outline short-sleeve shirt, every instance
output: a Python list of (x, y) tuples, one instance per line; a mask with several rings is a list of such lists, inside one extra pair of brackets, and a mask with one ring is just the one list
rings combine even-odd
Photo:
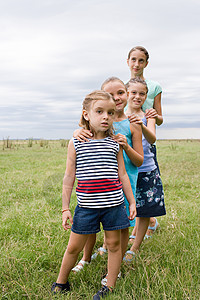
[(163, 91), (162, 90), (162, 89), (159, 83), (151, 80), (145, 79), (146, 83), (147, 83), (148, 91), (147, 97), (142, 107), (142, 109), (145, 113), (146, 108), (147, 109), (153, 108), (154, 104), (154, 98)]
[(119, 150), (119, 144), (109, 137), (105, 137), (107, 138), (94, 140), (90, 139), (89, 142), (81, 142), (74, 138), (73, 137), (73, 141), (76, 153), (76, 176), (78, 180), (78, 184), (76, 190), (78, 205), (82, 207), (93, 208), (102, 208), (116, 206), (121, 204), (124, 202), (124, 198), (122, 188), (122, 184), (119, 179), (118, 174), (118, 164), (117, 157)]

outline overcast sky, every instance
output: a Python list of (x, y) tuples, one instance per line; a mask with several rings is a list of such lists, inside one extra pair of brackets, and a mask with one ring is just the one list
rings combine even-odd
[(164, 124), (157, 128), (157, 138), (200, 138), (199, 130), (200, 126), (200, 26), (200, 0), (178, 0), (174, 1), (146, 0), (141, 1), (127, 0), (38, 0), (0, 0), (0, 139), (10, 137), (11, 139), (38, 138), (52, 139), (71, 138), (73, 131), (77, 128), (81, 112), (81, 104), (86, 94), (95, 89), (99, 89), (103, 81), (109, 76), (117, 76), (126, 82), (129, 78), (130, 74), (126, 61), (128, 52), (133, 46), (142, 45), (149, 51), (150, 57), (149, 64), (144, 73), (145, 77), (159, 82), (163, 88), (162, 101), (164, 120)]

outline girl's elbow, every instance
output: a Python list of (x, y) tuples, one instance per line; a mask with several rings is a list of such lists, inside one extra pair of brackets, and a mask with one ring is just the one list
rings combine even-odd
[(156, 134), (155, 133), (151, 133), (151, 137), (150, 135), (149, 138), (147, 140), (149, 144), (154, 144), (156, 141)]
[(142, 155), (138, 160), (137, 164), (135, 165), (138, 167), (140, 167), (143, 163), (144, 157)]
[(151, 144), (154, 144), (156, 141), (156, 135), (151, 141), (150, 145)]
[(160, 118), (156, 120), (156, 125), (160, 126), (161, 125), (163, 124), (163, 117), (160, 117)]

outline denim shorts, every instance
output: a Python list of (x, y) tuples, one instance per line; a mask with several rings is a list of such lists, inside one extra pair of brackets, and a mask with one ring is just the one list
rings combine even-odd
[(96, 233), (100, 231), (100, 223), (102, 223), (104, 231), (109, 231), (118, 230), (126, 228), (130, 226), (129, 220), (126, 212), (126, 208), (124, 203), (117, 206), (106, 208), (84, 208), (77, 205), (75, 209), (73, 220), (73, 224), (71, 229), (73, 233), (80, 234), (92, 234)]

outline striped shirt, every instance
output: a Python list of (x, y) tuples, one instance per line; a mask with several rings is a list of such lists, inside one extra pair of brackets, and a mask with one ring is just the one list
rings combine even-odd
[(73, 138), (74, 145), (76, 152), (76, 176), (78, 180), (78, 184), (76, 190), (77, 200), (79, 205), (83, 207), (92, 208), (102, 208), (120, 205), (124, 200), (122, 188), (122, 184), (119, 180), (118, 173), (118, 168), (117, 157), (119, 150), (119, 144), (117, 143), (109, 137), (104, 138), (106, 139), (92, 140), (92, 139), (87, 142), (79, 142), (77, 139)]

